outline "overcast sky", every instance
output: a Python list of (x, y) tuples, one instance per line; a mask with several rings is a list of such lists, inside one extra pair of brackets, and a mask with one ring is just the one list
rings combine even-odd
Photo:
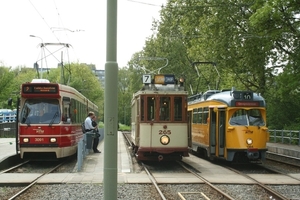
[[(1, 0), (0, 7), (0, 65), (10, 66), (14, 68), (20, 65), (29, 67), (33, 67), (33, 63), (41, 59), (41, 48), (37, 45), (40, 43), (68, 43), (73, 46), (69, 48), (65, 48), (55, 45), (48, 46), (44, 50), (45, 56), (54, 53), (46, 58), (47, 65), (44, 58), (43, 66), (51, 67), (57, 63), (61, 62), (61, 55), (63, 55), (63, 63), (74, 62), (92, 64), (96, 64), (97, 69), (104, 69), (106, 60), (106, 4), (107, 0), (5, 0)], [(118, 0), (118, 41), (117, 60), (119, 67), (125, 66), (134, 53), (142, 50), (145, 40), (152, 33), (151, 29), (153, 19), (160, 19), (159, 14), (162, 5), (165, 5), (167, 0)], [(38, 37), (29, 37), (33, 35)]]

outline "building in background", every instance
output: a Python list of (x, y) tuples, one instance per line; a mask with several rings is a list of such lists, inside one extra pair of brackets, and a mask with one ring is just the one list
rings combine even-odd
[(101, 84), (102, 87), (105, 88), (105, 70), (97, 70), (95, 65), (93, 64), (86, 64), (87, 66), (91, 68), (92, 71), (98, 79)]

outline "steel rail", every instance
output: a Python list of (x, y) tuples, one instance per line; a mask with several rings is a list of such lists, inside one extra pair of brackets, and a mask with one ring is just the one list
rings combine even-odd
[(16, 165), (8, 169), (1, 171), (0, 174), (8, 172), (17, 168), (21, 166), (26, 164), (27, 163), (31, 161), (29, 160), (28, 160), (24, 162)]
[(253, 180), (255, 183), (256, 184), (258, 185), (267, 191), (274, 199), (279, 200), (288, 200), (290, 199), (286, 197), (277, 192), (271, 188), (251, 177), (246, 174), (243, 173), (239, 171), (227, 166), (222, 166), (241, 175), (245, 177), (246, 178)]
[(144, 164), (143, 162), (142, 164), (145, 170), (148, 175), (148, 176), (158, 192), (163, 200), (166, 200), (166, 197), (165, 197), (160, 189), (157, 184), (154, 178), (147, 168)]
[[(267, 152), (267, 154), (273, 155), (279, 157), (285, 158), (290, 160), (294, 160), (298, 162), (300, 162), (300, 158), (290, 156), (276, 153), (272, 152)], [(272, 160), (286, 164), (298, 167), (300, 167), (299, 165), (283, 161), (274, 159), (272, 158), (266, 157), (266, 159)]]
[(230, 200), (234, 200), (234, 198), (229, 195), (218, 188), (212, 184), (207, 180), (191, 170), (182, 163), (182, 161), (177, 161), (177, 163), (183, 167), (185, 169), (194, 175), (201, 180), (206, 184), (210, 186), (210, 187), (218, 192), (226, 198)]
[(42, 174), (42, 175), (39, 176), (35, 179), (27, 186), (13, 196), (8, 199), (8, 200), (12, 200), (16, 198), (26, 191), (27, 190), (37, 183), (37, 181), (47, 174), (51, 173), (52, 172), (58, 168), (62, 165), (66, 163), (66, 161), (64, 162), (59, 164), (47, 172)]

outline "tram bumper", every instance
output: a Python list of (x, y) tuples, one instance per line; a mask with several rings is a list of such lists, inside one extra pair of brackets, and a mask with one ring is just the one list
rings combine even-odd
[(248, 159), (253, 160), (254, 160), (258, 159), (260, 155), (259, 156), (259, 152), (258, 149), (248, 149), (247, 151), (247, 155)]

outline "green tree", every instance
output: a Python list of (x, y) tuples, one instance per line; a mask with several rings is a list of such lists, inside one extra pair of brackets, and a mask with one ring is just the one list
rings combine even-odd
[[(235, 0), (198, 1), (193, 0), (170, 0), (161, 12), (161, 20), (153, 23), (154, 34), (148, 39), (144, 48), (139, 54), (145, 56), (151, 56), (162, 55), (175, 63), (170, 68), (172, 72), (180, 72), (185, 68), (184, 74), (191, 80), (190, 84), (198, 91), (203, 91), (208, 88), (213, 88), (216, 80), (216, 73), (210, 65), (198, 65), (196, 74), (195, 68), (189, 67), (194, 61), (207, 62), (215, 62), (221, 77), (221, 88), (229, 88), (234, 85), (237, 89), (251, 90), (260, 93), (267, 99), (269, 111), (276, 110), (276, 104), (282, 103), (282, 109), (289, 100), (285, 96), (292, 93), (294, 98), (298, 98), (298, 86), (299, 56), (299, 2), (295, 0), (290, 1), (276, 0), (263, 1)], [(286, 74), (278, 77), (278, 69), (284, 69), (288, 70)], [(276, 123), (282, 119), (269, 121)], [(299, 115), (295, 114), (295, 119), (299, 119)], [(282, 118), (287, 119), (287, 112)], [(276, 90), (272, 88), (276, 85)]]
[(282, 72), (275, 78), (275, 82), (272, 84), (267, 93), (268, 104), (268, 120), (271, 127), (280, 129), (289, 127), (294, 129), (299, 130), (300, 115), (298, 111), (300, 103), (299, 80), (300, 70), (299, 66), (300, 62), (299, 52), (300, 54), (300, 30), (299, 17), (300, 9), (298, 0), (284, 1), (286, 0), (270, 0), (268, 1), (257, 1), (252, 7), (255, 12), (250, 18), (250, 22), (260, 36), (267, 38), (270, 42), (272, 50), (268, 54), (269, 67)]
[(48, 78), (50, 82), (54, 82), (61, 83), (61, 82), (74, 88), (80, 92), (86, 97), (97, 105), (99, 110), (99, 115), (103, 117), (104, 92), (100, 82), (90, 68), (86, 65), (84, 64), (72, 63), (67, 66), (65, 66), (63, 70), (61, 67), (53, 69), (48, 73), (47, 78)]
[(8, 104), (8, 99), (12, 96), (10, 88), (13, 83), (13, 79), (14, 75), (12, 70), (9, 68), (3, 66), (1, 67), (0, 68), (0, 107), (3, 108), (8, 108), (7, 102)]
[(119, 88), (118, 95), (118, 118), (120, 123), (128, 125), (131, 125), (131, 102), (132, 94), (129, 90), (130, 87), (129, 84), (130, 75), (129, 77), (130, 71), (126, 68), (120, 68), (118, 74), (118, 90)]

